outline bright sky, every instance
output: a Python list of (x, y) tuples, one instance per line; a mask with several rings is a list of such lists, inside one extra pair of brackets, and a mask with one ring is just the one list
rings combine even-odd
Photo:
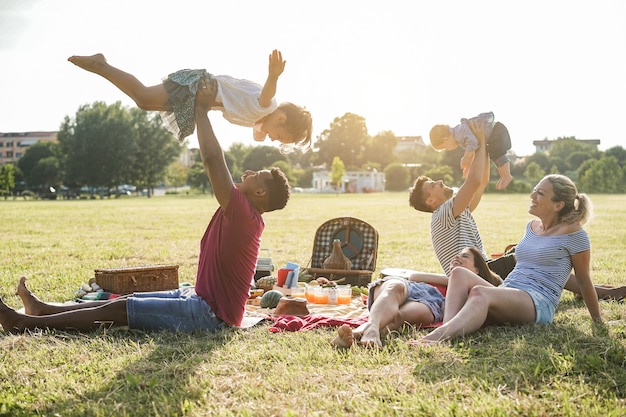
[[(158, 84), (169, 73), (182, 68), (206, 68), (209, 72), (250, 79), (262, 85), (267, 75), (267, 58), (272, 49), (280, 49), (288, 63), (278, 85), (277, 100), (304, 105), (312, 112), (315, 138), (335, 120), (349, 111), (365, 118), (370, 136), (387, 129), (399, 136), (421, 135), (427, 144), (429, 131), (433, 124), (457, 124), (460, 118), (491, 110), (508, 127), (517, 155), (534, 153), (533, 140), (571, 136), (581, 139), (601, 139), (600, 150), (624, 144), (623, 120), (626, 108), (626, 2), (622, 0), (528, 0), (519, 2), (478, 0), (424, 1), (318, 0), (158, 1), (150, 0), (0, 0), (0, 132), (57, 131), (65, 116), (73, 117), (80, 105), (96, 102), (135, 104), (109, 82), (66, 61), (69, 56), (103, 52), (110, 63), (137, 76), (146, 85)], [(216, 111), (211, 118), (218, 137), (225, 149), (236, 141), (252, 144), (250, 129), (228, 124)]]

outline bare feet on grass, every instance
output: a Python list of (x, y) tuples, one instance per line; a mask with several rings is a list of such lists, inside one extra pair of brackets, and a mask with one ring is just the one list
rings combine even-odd
[(88, 56), (72, 56), (68, 58), (68, 62), (69, 61), (83, 69), (92, 72), (99, 74), (100, 70), (107, 64), (107, 62), (103, 54), (99, 53), (94, 55)]
[(331, 344), (336, 347), (343, 348), (347, 348), (351, 347), (355, 340), (353, 334), (352, 329), (349, 325), (345, 324), (338, 328), (337, 332), (337, 336), (332, 340)]
[(330, 343), (336, 347), (345, 348), (349, 348), (356, 342), (361, 346), (375, 348), (382, 348), (382, 345), (379, 332), (368, 323), (360, 326), (354, 331), (349, 325), (345, 324), (339, 327), (337, 332), (337, 336)]
[[(626, 286), (615, 287), (611, 285), (606, 285), (598, 284), (594, 286), (599, 300), (614, 300), (618, 301), (626, 299)], [(578, 293), (575, 293), (575, 299), (579, 301), (583, 299), (582, 294)]]
[(382, 343), (380, 337), (380, 333), (376, 327), (369, 324), (363, 329), (359, 344), (365, 347), (378, 348), (382, 348)]
[(47, 311), (45, 303), (38, 299), (27, 287), (25, 283), (27, 277), (21, 277), (18, 285), (16, 290), (16, 294), (20, 297), (24, 305), (25, 314), (37, 316), (48, 314), (52, 312)]
[(0, 323), (5, 332), (14, 332), (19, 331), (19, 323), (20, 315), (14, 310), (6, 305), (0, 297)]

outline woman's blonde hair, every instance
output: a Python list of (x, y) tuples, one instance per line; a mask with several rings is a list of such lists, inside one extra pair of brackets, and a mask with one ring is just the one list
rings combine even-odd
[(589, 197), (583, 193), (579, 194), (574, 183), (569, 177), (558, 174), (551, 174), (543, 177), (551, 183), (554, 195), (551, 201), (558, 202), (563, 202), (564, 206), (559, 213), (559, 217), (562, 223), (578, 223), (583, 226), (591, 219), (593, 211), (593, 206)]

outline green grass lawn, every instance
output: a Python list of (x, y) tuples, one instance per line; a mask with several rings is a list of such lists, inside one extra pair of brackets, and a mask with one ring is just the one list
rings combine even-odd
[[(217, 335), (201, 334), (146, 333), (121, 329), (105, 329), (92, 334), (40, 331), (22, 335), (0, 334), (0, 415), (15, 416), (173, 416), (236, 415), (251, 416), (358, 415), (381, 416), (626, 416), (626, 303), (602, 301), (600, 307), (607, 326), (593, 326), (584, 304), (565, 291), (553, 325), (490, 328), (440, 346), (417, 349), (405, 343), (425, 330), (408, 329), (385, 340), (381, 351), (357, 348), (339, 352), (330, 346), (335, 329), (273, 334), (265, 323), (248, 330), (232, 330)], [(199, 241), (217, 205), (209, 196), (168, 196), (164, 197), (68, 201), (0, 201), (0, 294), (10, 307), (22, 307), (13, 290), (20, 276), (27, 276), (29, 287), (44, 301), (67, 301), (97, 268), (179, 263), (179, 281), (194, 283)], [(330, 218), (348, 216), (360, 218), (376, 228), (380, 236), (376, 274), (384, 267), (400, 267), (440, 272), (430, 243), (428, 215), (409, 208), (407, 193), (351, 195), (294, 194), (286, 210), (265, 214), (266, 228), (261, 247), (268, 249), (276, 268), (291, 260), (305, 267), (310, 259), (316, 228)], [(586, 228), (592, 241), (592, 277), (595, 283), (626, 284), (626, 195), (592, 195), (596, 216)], [(521, 238), (528, 216), (528, 195), (488, 194), (475, 214), (487, 252), (498, 252)]]

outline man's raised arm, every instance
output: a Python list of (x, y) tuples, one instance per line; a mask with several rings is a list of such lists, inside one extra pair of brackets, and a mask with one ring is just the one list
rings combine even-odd
[(472, 129), (478, 140), (480, 147), (475, 153), (474, 159), (469, 169), (467, 177), (454, 198), (453, 209), (453, 213), (455, 217), (460, 215), (468, 206), (473, 210), (480, 199), (475, 200), (475, 194), (479, 192), (482, 197), (482, 189), (485, 172), (485, 165), (487, 162), (487, 157), (485, 148), (484, 123), (477, 125), (473, 122), (469, 122)]
[(214, 193), (221, 207), (226, 208), (228, 204), (234, 184), (232, 178), (225, 161), (223, 151), (215, 135), (208, 117), (208, 112), (212, 103), (212, 94), (208, 84), (203, 79), (196, 95), (195, 106), (195, 116), (197, 127), (197, 133), (201, 157)]

